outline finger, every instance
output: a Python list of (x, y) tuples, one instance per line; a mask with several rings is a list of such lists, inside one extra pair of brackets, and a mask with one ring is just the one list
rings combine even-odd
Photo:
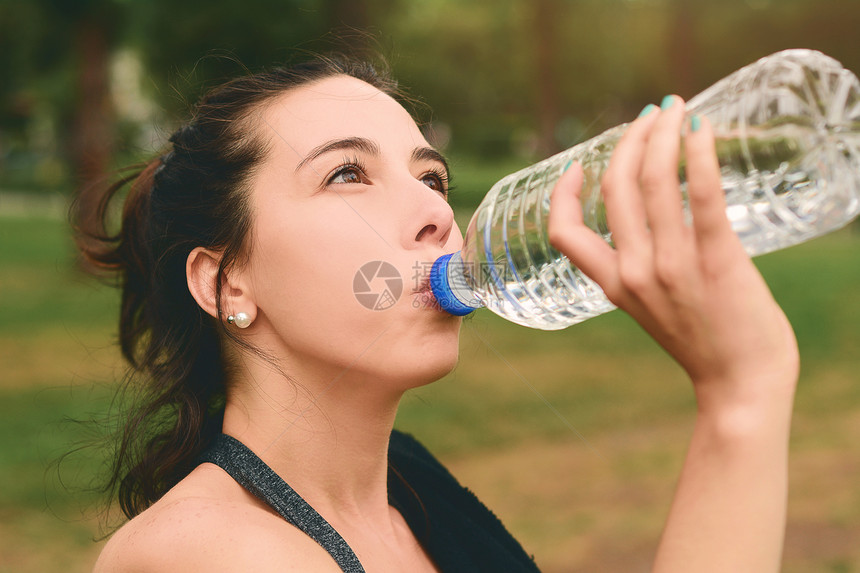
[(684, 119), (684, 101), (676, 96), (666, 96), (661, 105), (662, 111), (652, 130), (644, 156), (640, 182), (642, 190), (644, 208), (653, 239), (655, 252), (659, 256), (670, 255), (678, 249), (682, 242), (685, 229), (678, 169), (679, 164), (681, 132)]
[(616, 248), (641, 254), (643, 259), (646, 255), (645, 250), (650, 250), (644, 208), (639, 187), (639, 177), (646, 146), (653, 126), (660, 116), (654, 105), (645, 108), (639, 118), (632, 122), (614, 149), (607, 169), (601, 181), (601, 191), (606, 209), (606, 218)]
[(616, 253), (600, 236), (584, 225), (580, 196), (583, 179), (582, 167), (575, 162), (560, 178), (551, 195), (551, 204), (548, 220), (548, 234), (550, 244), (570, 259), (573, 264), (603, 288), (611, 287), (615, 279), (614, 264)]
[(693, 217), (695, 234), (700, 249), (708, 249), (725, 241), (734, 242), (740, 249), (740, 242), (733, 230), (726, 214), (725, 196), (722, 186), (720, 171), (711, 124), (705, 116), (693, 116), (685, 142), (686, 164), (690, 209)]

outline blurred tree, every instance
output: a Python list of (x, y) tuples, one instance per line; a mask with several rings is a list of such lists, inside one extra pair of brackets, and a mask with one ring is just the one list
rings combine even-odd
[(668, 42), (668, 48), (667, 60), (671, 66), (674, 83), (672, 91), (689, 96), (695, 88), (693, 75), (696, 57), (695, 38), (696, 22), (694, 21), (695, 15), (692, 5), (692, 0), (672, 0), (671, 9), (670, 38)]
[(487, 0), (465, 3), (454, 0), (401, 3), (398, 10), (389, 14), (382, 26), (395, 43), (397, 52), (391, 58), (394, 70), (403, 83), (427, 102), (434, 111), (432, 120), (455, 126), (450, 145), (488, 157), (510, 155), (512, 143), (525, 131), (535, 131), (537, 110), (535, 82), (533, 28), (534, 12), (532, 6), (522, 0)]
[(74, 184), (85, 184), (103, 175), (107, 169), (113, 149), (113, 116), (109, 99), (108, 60), (122, 28), (122, 12), (114, 0), (81, 0), (74, 2), (55, 0), (33, 0), (29, 2), (6, 2), (0, 5), (0, 37), (5, 39), (0, 64), (4, 79), (0, 88), (0, 97), (4, 103), (1, 118), (17, 132), (20, 139), (39, 112), (51, 115), (59, 143), (58, 148), (71, 162)]
[(533, 36), (535, 40), (535, 66), (536, 72), (535, 85), (537, 92), (537, 109), (539, 133), (536, 153), (542, 156), (547, 156), (560, 150), (556, 135), (556, 129), (559, 119), (558, 69), (555, 64), (558, 47), (555, 25), (559, 15), (556, 0), (535, 0), (533, 4), (534, 10), (534, 25)]
[(77, 183), (85, 185), (100, 179), (107, 173), (114, 150), (116, 120), (111, 101), (109, 79), (109, 61), (118, 37), (124, 13), (113, 0), (90, 0), (71, 2), (48, 0), (47, 3), (64, 16), (70, 27), (72, 49), (74, 54), (75, 84), (73, 111), (69, 123), (71, 130), (69, 141), (70, 155), (74, 164)]
[(363, 53), (372, 47), (373, 24), (380, 14), (388, 10), (398, 0), (249, 0), (213, 3), (206, 0), (151, 0), (143, 3), (134, 4), (134, 22), (127, 41), (141, 56), (149, 73), (151, 94), (171, 115), (187, 110), (189, 101), (194, 101), (208, 87), (241, 73), (301, 58), (309, 53), (336, 51)]
[(147, 71), (147, 89), (170, 116), (185, 111), (207, 87), (250, 69), (257, 69), (279, 62), (295, 50), (313, 49), (313, 40), (325, 35), (327, 22), (318, 2), (311, 0), (249, 0), (213, 3), (206, 0), (152, 0), (133, 4), (134, 18), (126, 42), (141, 56)]
[(369, 31), (373, 21), (371, 11), (368, 0), (330, 0), (324, 4), (324, 9), (329, 30), (334, 30), (340, 29), (364, 32)]
[(144, 89), (163, 111), (158, 120), (161, 131), (169, 131), (172, 118), (182, 115), (205, 88), (246, 70), (303, 57), (302, 52), (344, 49), (361, 54), (365, 48), (380, 50), (388, 57), (396, 77), (436, 111), (428, 120), (447, 125), (452, 148), (488, 158), (519, 154), (533, 159), (587, 138), (633, 116), (642, 106), (674, 91), (688, 98), (729, 72), (761, 56), (787, 47), (813, 47), (835, 56), (848, 67), (860, 71), (860, 55), (852, 36), (860, 24), (860, 2), (840, 0), (472, 0), (248, 0), (213, 3), (201, 0), (132, 2), (128, 0), (0, 0), (0, 126), (0, 145), (13, 145), (33, 129), (34, 116), (50, 116), (77, 173), (99, 172), (113, 136), (107, 86), (107, 60), (118, 47), (131, 48), (144, 61)]

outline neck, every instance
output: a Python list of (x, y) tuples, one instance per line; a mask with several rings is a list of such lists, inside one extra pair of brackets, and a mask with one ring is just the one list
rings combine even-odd
[[(354, 376), (342, 376), (335, 380), (328, 376), (301, 375), (300, 384), (270, 373), (253, 375), (232, 386), (237, 389), (229, 394), (225, 411), (224, 432), (242, 441), (327, 519), (387, 520), (389, 516), (387, 489), (387, 447), (402, 392), (380, 389), (380, 384)], [(255, 384), (254, 380), (264, 380), (265, 384)]]

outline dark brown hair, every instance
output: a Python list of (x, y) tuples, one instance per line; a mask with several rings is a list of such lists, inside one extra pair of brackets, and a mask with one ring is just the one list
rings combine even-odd
[[(188, 292), (185, 263), (190, 252), (199, 245), (221, 253), (219, 278), (247, 252), (247, 239), (252, 223), (247, 187), (255, 170), (267, 156), (267, 149), (256, 122), (256, 114), (275, 98), (302, 85), (336, 75), (350, 75), (394, 96), (397, 85), (372, 65), (340, 56), (324, 58), (237, 78), (208, 92), (194, 109), (191, 120), (170, 137), (170, 150), (150, 163), (129, 168), (124, 176), (107, 188), (82, 190), (74, 204), (71, 217), (85, 265), (115, 277), (121, 290), (119, 345), (131, 369), (120, 392), (135, 398), (127, 409), (115, 439), (115, 449), (106, 488), (117, 497), (123, 513), (130, 518), (146, 509), (192, 470), (196, 458), (222, 429), (227, 366), (222, 350), (226, 337), (250, 349), (222, 325), (220, 279), (216, 283), (217, 321), (204, 312)], [(130, 182), (130, 188), (124, 200), (119, 231), (112, 230), (110, 206)]]

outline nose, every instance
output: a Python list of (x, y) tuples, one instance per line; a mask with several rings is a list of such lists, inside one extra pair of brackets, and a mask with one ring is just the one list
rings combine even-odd
[(405, 194), (412, 205), (408, 212), (408, 218), (404, 233), (404, 241), (409, 248), (443, 248), (447, 243), (452, 232), (455, 228), (453, 211), (442, 195), (419, 181), (412, 181), (410, 192)]

